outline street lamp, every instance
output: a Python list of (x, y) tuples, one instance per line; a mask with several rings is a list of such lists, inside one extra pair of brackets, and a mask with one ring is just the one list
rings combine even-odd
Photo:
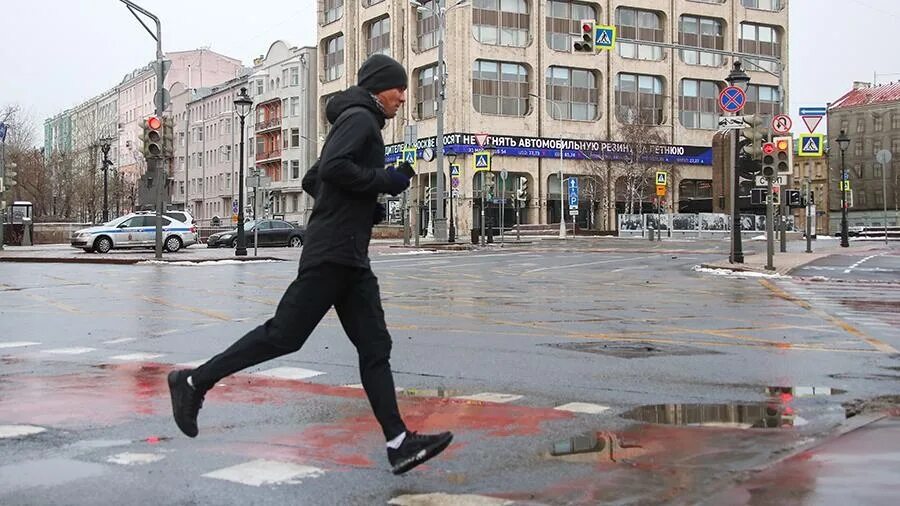
[[(742, 247), (741, 226), (740, 222), (738, 193), (740, 188), (739, 183), (739, 178), (736, 168), (736, 160), (737, 156), (736, 149), (737, 136), (736, 131), (732, 131), (730, 140), (731, 148), (731, 153), (729, 167), (729, 176), (732, 183), (732, 188), (730, 193), (732, 230), (732, 244), (730, 261), (733, 263), (744, 263), (744, 258)], [(738, 60), (734, 60), (732, 69), (725, 80), (731, 86), (739, 88), (742, 92), (746, 92), (751, 78), (743, 71), (741, 62)]]
[(237, 97), (234, 101), (235, 109), (240, 119), (239, 178), (238, 177), (239, 197), (237, 239), (237, 245), (235, 251), (235, 256), (247, 256), (246, 241), (244, 227), (244, 189), (245, 183), (244, 179), (245, 137), (245, 118), (249, 113), (253, 102), (247, 94), (247, 87), (242, 87)]
[(841, 154), (841, 175), (840, 180), (841, 202), (841, 238), (840, 247), (849, 247), (848, 234), (847, 212), (846, 191), (846, 181), (848, 181), (848, 175), (845, 166), (845, 152), (851, 141), (844, 130), (841, 130), (839, 135), (836, 140), (839, 146)]
[[(560, 153), (558, 176), (560, 187), (560, 222), (559, 239), (566, 239), (565, 216), (564, 212), (565, 196), (565, 189), (563, 179), (563, 160), (564, 156), (563, 147), (563, 141), (562, 132), (560, 132), (559, 147), (559, 155)], [(545, 101), (553, 105), (557, 111), (559, 119), (563, 119), (562, 109), (560, 105), (550, 99), (530, 92), (528, 95)]]
[[(436, 176), (437, 206), (435, 221), (435, 231), (436, 237), (439, 241), (448, 240), (448, 232), (444, 206), (444, 193), (445, 189), (443, 164), (444, 148), (443, 137), (444, 133), (444, 103), (447, 72), (444, 67), (444, 48), (445, 14), (451, 9), (468, 5), (469, 0), (458, 0), (452, 5), (446, 8), (440, 5), (440, 0), (432, 0), (427, 8), (420, 0), (409, 0), (410, 5), (415, 6), (418, 12), (430, 12), (438, 18), (438, 32), (437, 36), (438, 50), (437, 88), (436, 107)], [(455, 237), (455, 230), (449, 230), (449, 237)], [(452, 221), (449, 227), (453, 228)]]
[(102, 220), (104, 224), (109, 221), (108, 190), (108, 170), (111, 163), (108, 156), (111, 147), (109, 140), (103, 139), (101, 146), (101, 150), (103, 154), (103, 177), (104, 175), (103, 183), (104, 187), (103, 202), (103, 216)]

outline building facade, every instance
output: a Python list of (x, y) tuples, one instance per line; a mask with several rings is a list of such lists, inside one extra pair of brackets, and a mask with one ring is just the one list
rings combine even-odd
[[(598, 2), (511, 0), (474, 0), (459, 6), (450, 5), (445, 14), (446, 89), (444, 139), (448, 162), (460, 164), (460, 198), (455, 201), (457, 229), (461, 235), (478, 224), (480, 214), (480, 178), (474, 174), (472, 153), (480, 148), (479, 141), (493, 154), (492, 171), (508, 170), (508, 192), (525, 176), (528, 196), (523, 215), (525, 223), (558, 223), (563, 192), (558, 175), (578, 177), (582, 194), (578, 218), (582, 226), (615, 229), (615, 217), (637, 193), (637, 208), (652, 208), (653, 184), (645, 177), (656, 170), (668, 170), (670, 188), (664, 205), (671, 211), (702, 211), (681, 203), (711, 202), (711, 141), (717, 127), (717, 98), (734, 59), (703, 51), (713, 49), (787, 59), (788, 2), (779, 0), (609, 0)], [(437, 52), (440, 18), (434, 0), (419, 9), (405, 0), (319, 0), (319, 133), (328, 131), (323, 107), (331, 95), (355, 83), (357, 67), (372, 53), (388, 54), (405, 65), (411, 75), (407, 105), (384, 130), (387, 164), (395, 160), (401, 149), (406, 126), (417, 126), (419, 157), (432, 145), (436, 126)], [(786, 109), (786, 90), (779, 90), (778, 64), (744, 59), (751, 80), (745, 114), (772, 114)], [(648, 42), (675, 43), (690, 47), (677, 49), (619, 42), (614, 50), (583, 54), (571, 51), (581, 29), (580, 19), (594, 19), (601, 25), (616, 25), (619, 38)], [(620, 161), (633, 145), (646, 145), (657, 165), (634, 168)], [(434, 163), (420, 158), (416, 169), (426, 177), (411, 191), (414, 201), (422, 201), (424, 181), (433, 181)], [(506, 216), (513, 217), (512, 200), (508, 199)], [(787, 73), (782, 69), (782, 85), (788, 82)]]
[[(841, 214), (839, 182), (841, 177), (841, 152), (835, 140), (843, 130), (851, 140), (844, 154), (844, 169), (848, 171), (850, 184), (848, 218), (849, 226), (877, 227), (885, 225), (885, 204), (887, 208), (887, 226), (900, 226), (900, 138), (900, 82), (874, 86), (869, 83), (856, 82), (852, 89), (828, 107), (828, 136), (831, 148), (829, 154), (832, 170), (830, 174), (830, 227), (833, 232), (840, 231)], [(884, 165), (877, 162), (876, 152), (886, 150), (892, 153), (891, 163)]]

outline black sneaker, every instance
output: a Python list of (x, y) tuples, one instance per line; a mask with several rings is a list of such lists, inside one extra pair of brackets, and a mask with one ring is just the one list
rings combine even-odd
[(408, 432), (399, 449), (388, 448), (388, 457), (391, 464), (393, 474), (398, 475), (402, 474), (438, 455), (449, 445), (453, 437), (452, 433), (446, 432), (434, 435), (421, 435), (414, 432)]
[(172, 402), (173, 414), (176, 424), (183, 433), (192, 438), (198, 435), (197, 417), (205, 396), (205, 391), (200, 391), (188, 384), (187, 379), (190, 375), (191, 370), (179, 370), (168, 373), (168, 383)]

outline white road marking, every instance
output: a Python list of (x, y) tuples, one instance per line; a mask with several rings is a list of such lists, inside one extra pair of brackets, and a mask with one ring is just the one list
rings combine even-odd
[(592, 403), (572, 402), (553, 408), (556, 410), (579, 413), (594, 414), (598, 414), (610, 409), (610, 407)]
[(194, 369), (202, 365), (208, 361), (208, 359), (203, 359), (201, 360), (197, 360), (189, 362), (179, 363), (175, 366), (186, 368)]
[(462, 396), (452, 397), (452, 399), (497, 403), (506, 403), (521, 399), (524, 396), (520, 395), (488, 392), (481, 393), (467, 396)]
[(134, 338), (118, 338), (120, 339), (115, 339), (107, 341), (104, 341), (103, 344), (111, 345), (124, 343), (133, 341), (136, 339)]
[(637, 261), (655, 257), (660, 255), (646, 255), (648, 256), (623, 258), (617, 258), (585, 263), (560, 265), (545, 267), (526, 271), (522, 274), (528, 274), (550, 270), (565, 269), (577, 267), (581, 267), (601, 264), (618, 262), (629, 261)]
[(287, 484), (300, 484), (302, 479), (319, 477), (325, 472), (318, 468), (286, 462), (259, 459), (204, 474), (202, 476), (209, 478), (219, 479), (252, 486)]
[(10, 342), (0, 342), (0, 349), (23, 347), (39, 345), (42, 344), (38, 342), (22, 341), (12, 341)]
[(854, 269), (863, 263), (867, 261), (881, 255), (872, 255), (861, 260), (850, 266), (850, 267), (843, 271), (845, 274), (849, 273)]
[(113, 360), (128, 361), (140, 361), (153, 360), (159, 358), (163, 356), (163, 354), (146, 353), (138, 353), (126, 354), (109, 357)]
[[(347, 388), (363, 390), (364, 388), (362, 384), (346, 384), (348, 385), (343, 385), (343, 387)], [(395, 391), (397, 392), (401, 392), (405, 390), (404, 388), (396, 387), (395, 385)]]
[(163, 460), (165, 457), (164, 455), (149, 453), (130, 453), (126, 452), (111, 456), (112, 457), (107, 458), (107, 462), (123, 465), (137, 465), (153, 463)]
[(305, 379), (325, 374), (324, 372), (294, 367), (279, 367), (253, 373), (253, 375), (273, 378), (293, 380), (298, 380)]
[(387, 504), (398, 506), (506, 506), (514, 504), (513, 501), (482, 495), (464, 494), (430, 493), (428, 494), (408, 494), (399, 496), (391, 499)]
[(13, 438), (37, 434), (46, 431), (46, 429), (41, 427), (29, 425), (0, 425), (0, 439)]
[(74, 347), (70, 348), (61, 348), (55, 349), (43, 350), (43, 353), (59, 354), (68, 355), (74, 355), (88, 353), (96, 350), (95, 348), (85, 347)]

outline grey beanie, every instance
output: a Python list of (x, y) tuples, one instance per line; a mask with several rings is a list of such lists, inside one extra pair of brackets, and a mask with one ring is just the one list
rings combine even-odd
[(408, 84), (408, 79), (406, 71), (400, 63), (386, 55), (376, 54), (370, 57), (363, 63), (358, 72), (358, 80), (357, 85), (372, 93), (378, 93), (382, 91), (394, 88), (407, 88)]

